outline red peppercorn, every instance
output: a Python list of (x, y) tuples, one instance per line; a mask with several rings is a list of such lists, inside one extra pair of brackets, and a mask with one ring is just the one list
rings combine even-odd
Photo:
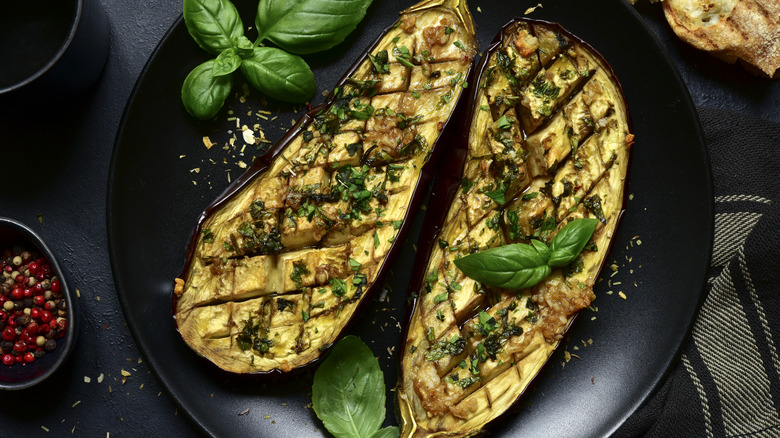
[(16, 334), (14, 328), (10, 326), (8, 326), (3, 330), (2, 335), (3, 340), (12, 341), (16, 338)]
[(13, 350), (17, 352), (24, 352), (27, 348), (27, 344), (22, 341), (18, 341), (14, 343)]
[[(54, 300), (61, 296), (63, 287), (53, 268), (43, 256), (33, 261), (33, 255), (27, 251), (0, 250), (3, 259), (0, 263), (0, 272), (6, 273), (7, 277), (0, 277), (0, 337), (5, 346), (5, 352), (0, 354), (0, 359), (7, 366), (30, 363), (56, 349), (56, 340), (65, 336), (68, 327), (67, 312), (64, 306)], [(18, 263), (21, 258), (21, 264), (10, 263), (11, 257)]]
[(29, 333), (25, 331), (23, 331), (20, 335), (18, 339), (26, 345), (34, 344), (35, 340), (35, 339), (31, 337)]

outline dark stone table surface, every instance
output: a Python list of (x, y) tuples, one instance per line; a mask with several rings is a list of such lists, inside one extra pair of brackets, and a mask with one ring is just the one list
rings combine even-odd
[[(161, 0), (100, 0), (107, 13), (111, 36), (110, 51), (102, 77), (88, 96), (71, 110), (51, 111), (41, 103), (31, 115), (0, 120), (0, 215), (14, 218), (31, 226), (48, 242), (69, 274), (71, 286), (78, 289), (81, 318), (77, 345), (65, 366), (43, 384), (21, 392), (0, 393), (0, 437), (69, 436), (109, 437), (128, 436), (195, 436), (199, 432), (167, 394), (145, 363), (126, 324), (112, 278), (106, 232), (106, 190), (113, 145), (123, 111), (142, 68), (167, 30), (180, 16), (181, 3)], [(780, 122), (780, 82), (755, 78), (737, 66), (725, 64), (680, 42), (668, 28), (658, 5), (640, 4), (637, 9), (666, 48), (685, 81), (695, 105), (728, 109)], [(22, 166), (33, 166), (34, 172), (22, 171)], [(473, 0), (470, 6), (475, 10), (481, 1)], [(130, 373), (123, 385), (123, 370)]]

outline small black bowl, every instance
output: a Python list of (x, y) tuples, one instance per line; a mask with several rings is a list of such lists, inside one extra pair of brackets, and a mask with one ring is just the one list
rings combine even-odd
[(41, 238), (31, 229), (25, 225), (10, 218), (0, 217), (0, 251), (18, 245), (30, 249), (37, 249), (41, 256), (46, 258), (59, 279), (63, 296), (66, 301), (68, 326), (65, 336), (57, 340), (57, 346), (55, 350), (47, 353), (33, 362), (24, 364), (15, 364), (10, 367), (0, 363), (0, 389), (17, 390), (30, 387), (44, 380), (52, 374), (65, 362), (75, 343), (77, 332), (77, 302), (74, 300), (66, 278), (55, 256)]
[(110, 36), (108, 22), (101, 3), (97, 0), (27, 0), (19, 2), (9, 2), (0, 19), (0, 57), (3, 61), (0, 67), (0, 103), (7, 110), (13, 110), (13, 106), (34, 107), (40, 108), (41, 104), (59, 103), (86, 90), (96, 81), (103, 69), (108, 52)]

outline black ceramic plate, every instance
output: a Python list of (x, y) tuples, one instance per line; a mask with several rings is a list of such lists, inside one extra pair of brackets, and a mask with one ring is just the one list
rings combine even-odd
[[(597, 436), (610, 434), (653, 392), (677, 357), (690, 328), (700, 300), (711, 250), (713, 223), (712, 191), (709, 164), (694, 108), (680, 78), (662, 48), (632, 8), (621, 2), (558, 1), (546, 3), (529, 16), (557, 22), (598, 49), (613, 67), (624, 87), (636, 137), (630, 173), (630, 199), (609, 260), (620, 266), (616, 275), (606, 268), (604, 279), (596, 288), (597, 299), (590, 310), (583, 311), (559, 351), (535, 383), (520, 411), (496, 427), (497, 436)], [(237, 135), (236, 148), (223, 149), (235, 129), (235, 120), (198, 123), (185, 114), (179, 99), (180, 84), (190, 69), (207, 58), (190, 39), (181, 20), (166, 35), (142, 73), (124, 115), (115, 146), (108, 190), (108, 227), (111, 257), (118, 293), (130, 328), (150, 367), (177, 402), (206, 433), (219, 436), (322, 436), (322, 426), (310, 408), (311, 371), (292, 379), (271, 381), (228, 375), (197, 356), (180, 340), (170, 316), (172, 281), (184, 263), (185, 247), (200, 212), (241, 172), (239, 161), (251, 164), (252, 148), (240, 155), (243, 140)], [(397, 351), (416, 239), (424, 211), (421, 211), (383, 290), (350, 331), (364, 339), (379, 358), (388, 387), (388, 424), (396, 424), (390, 390), (397, 377)], [(409, 2), (376, 1), (350, 40), (324, 54), (308, 58), (315, 72), (320, 92), (329, 88)], [(250, 127), (258, 122), (270, 140), (275, 142), (301, 113), (261, 105), (253, 92), (244, 103), (232, 98), (234, 116)], [(502, 25), (538, 2), (471, 1), (481, 48), (486, 48)], [(238, 2), (245, 23), (253, 22), (253, 2)], [(255, 111), (271, 108), (277, 119), (267, 121), (257, 117)], [(210, 149), (203, 147), (204, 135), (218, 144)], [(566, 363), (563, 349), (576, 356)]]

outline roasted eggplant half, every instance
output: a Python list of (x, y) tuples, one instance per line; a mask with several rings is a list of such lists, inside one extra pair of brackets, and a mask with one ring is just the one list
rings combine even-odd
[[(506, 25), (481, 61), (470, 104), (467, 140), (443, 167), (444, 175), (434, 189), (443, 201), (438, 217), (431, 206), (422, 232), (432, 237), (420, 247), (410, 292), (416, 297), (406, 326), (397, 395), (404, 437), (469, 436), (481, 434), (487, 425), (515, 405), (556, 348), (578, 311), (588, 306), (595, 297), (593, 290), (622, 211), (632, 136), (623, 92), (612, 70), (595, 50), (556, 24), (518, 18)], [(512, 243), (550, 242), (563, 226), (577, 218), (598, 218), (597, 228), (577, 260), (562, 268), (555, 268), (539, 284), (518, 291), (489, 287), (468, 277), (455, 266), (455, 259)]]
[(465, 90), (476, 52), (475, 31), (464, 0), (425, 1), (402, 12), (398, 21), (388, 29), (337, 85), (322, 107), (307, 113), (294, 128), (201, 215), (189, 246), (187, 264), (174, 286), (174, 318), (183, 340), (199, 354), (228, 372), (257, 374), (287, 372), (315, 361), (334, 343), (377, 286), (398, 249), (416, 209), (432, 179), (434, 161), (444, 144), (439, 140)]

